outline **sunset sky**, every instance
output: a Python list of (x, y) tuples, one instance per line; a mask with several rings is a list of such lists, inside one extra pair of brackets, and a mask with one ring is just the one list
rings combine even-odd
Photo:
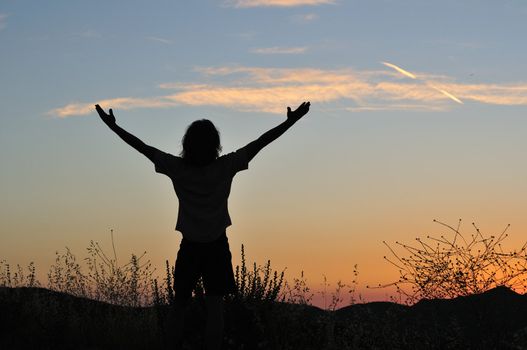
[(188, 124), (198, 118), (210, 118), (221, 132), (224, 154), (242, 147), (285, 119), (287, 105), (294, 108), (304, 101), (312, 101), (309, 114), (250, 163), (249, 169), (235, 176), (229, 204), (233, 225), (227, 230), (235, 266), (239, 261), (242, 242), (249, 260), (264, 264), (267, 259), (290, 280), (303, 270), (312, 289), (320, 289), (324, 274), (333, 288), (338, 279), (351, 283), (353, 266), (358, 263), (360, 292), (369, 300), (385, 299), (390, 290), (365, 290), (365, 286), (394, 281), (399, 273), (382, 259), (389, 252), (381, 241), (410, 243), (417, 237), (447, 233), (433, 219), (455, 224), (461, 217), (463, 232), (470, 233), (472, 221), (490, 236), (511, 223), (507, 248), (519, 247), (527, 238), (527, 163), (524, 156), (527, 149), (527, 2), (519, 0), (371, 1), (337, 0), (62, 1), (0, 1), (0, 68), (2, 113), (0, 119), (0, 260), (22, 264), (35, 261), (42, 282), (56, 252), (67, 246), (81, 259), (91, 239), (111, 248), (109, 230), (114, 229), (118, 255), (123, 258), (146, 250), (154, 265), (162, 268), (165, 259), (174, 262), (181, 236), (174, 228), (178, 204), (169, 179), (156, 173), (150, 161), (125, 144), (100, 121), (92, 105), (113, 108), (118, 124), (150, 145), (179, 155), (181, 138)]

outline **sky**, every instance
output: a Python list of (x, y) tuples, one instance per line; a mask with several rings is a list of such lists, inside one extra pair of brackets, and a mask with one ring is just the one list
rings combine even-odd
[[(525, 241), (527, 196), (525, 151), (527, 147), (527, 49), (525, 45), (527, 3), (519, 0), (371, 1), (337, 0), (61, 1), (0, 1), (0, 105), (0, 260), (22, 264), (34, 261), (42, 281), (57, 251), (67, 247), (82, 258), (91, 239), (111, 248), (109, 231), (113, 228), (119, 257), (146, 251), (153, 264), (161, 269), (166, 259), (174, 263), (181, 236), (174, 228), (178, 204), (169, 179), (154, 172), (153, 164), (116, 137), (98, 118), (92, 105), (113, 108), (118, 124), (150, 145), (178, 155), (184, 130), (195, 119), (208, 118), (220, 129), (224, 154), (242, 147), (284, 120), (287, 108), (311, 101), (311, 112), (253, 159), (248, 170), (235, 175), (229, 205), (233, 225), (227, 230), (235, 266), (240, 260), (240, 248), (243, 243), (248, 260), (263, 264), (268, 260), (291, 281), (303, 271), (311, 288), (318, 294), (325, 276), (331, 290), (339, 279), (350, 284), (355, 263), (359, 268), (358, 289), (366, 300), (386, 300), (391, 290), (365, 288), (397, 280), (399, 272), (382, 258), (390, 253), (382, 242), (413, 242), (415, 238), (446, 233), (433, 219), (453, 224), (462, 218), (462, 233), (471, 234), (473, 221), (487, 234), (495, 234), (511, 223), (507, 247), (518, 248)], [(314, 303), (324, 303), (318, 295)]]

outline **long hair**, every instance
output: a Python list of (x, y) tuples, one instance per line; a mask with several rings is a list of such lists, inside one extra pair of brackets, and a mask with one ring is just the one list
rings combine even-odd
[(181, 154), (182, 158), (189, 164), (200, 166), (207, 165), (216, 159), (221, 151), (220, 137), (219, 132), (211, 121), (206, 119), (201, 119), (193, 122), (189, 125), (183, 137), (182, 142), (183, 148)]

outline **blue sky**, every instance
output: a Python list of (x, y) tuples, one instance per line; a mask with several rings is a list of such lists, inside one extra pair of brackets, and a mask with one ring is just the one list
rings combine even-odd
[[(185, 127), (196, 118), (209, 117), (221, 130), (224, 150), (228, 152), (246, 144), (283, 120), (286, 108), (310, 99), (313, 105), (309, 115), (255, 160), (249, 171), (236, 178), (230, 204), (234, 224), (229, 233), (233, 252), (244, 242), (259, 262), (271, 258), (278, 267), (310, 272), (316, 288), (323, 272), (333, 280), (348, 278), (348, 267), (358, 262), (366, 283), (392, 279), (394, 272), (384, 265), (382, 240), (403, 240), (433, 229), (432, 219), (479, 221), (490, 232), (512, 222), (512, 234), (520, 238), (527, 225), (523, 217), (526, 200), (524, 153), (526, 148), (527, 52), (525, 45), (527, 3), (520, 1), (390, 1), (246, 0), (228, 1), (58, 1), (48, 2), (4, 0), (0, 5), (0, 74), (1, 78), (0, 157), (2, 164), (0, 192), (0, 256), (13, 262), (35, 260), (45, 267), (53, 258), (53, 251), (67, 245), (81, 251), (90, 239), (107, 240), (109, 226), (117, 229), (124, 252), (148, 250), (156, 264), (175, 257), (179, 236), (172, 231), (178, 204), (167, 180), (153, 173), (153, 166), (105, 129), (91, 109), (95, 102), (114, 109), (119, 124), (152, 145), (177, 154)], [(417, 76), (414, 80), (381, 62), (391, 63)]]

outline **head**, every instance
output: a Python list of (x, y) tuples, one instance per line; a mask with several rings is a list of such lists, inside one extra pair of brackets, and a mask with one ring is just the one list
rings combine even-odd
[(189, 125), (182, 140), (183, 149), (181, 155), (186, 162), (193, 165), (201, 166), (209, 164), (217, 158), (221, 150), (220, 137), (219, 132), (211, 121), (206, 119), (202, 119), (195, 121)]

